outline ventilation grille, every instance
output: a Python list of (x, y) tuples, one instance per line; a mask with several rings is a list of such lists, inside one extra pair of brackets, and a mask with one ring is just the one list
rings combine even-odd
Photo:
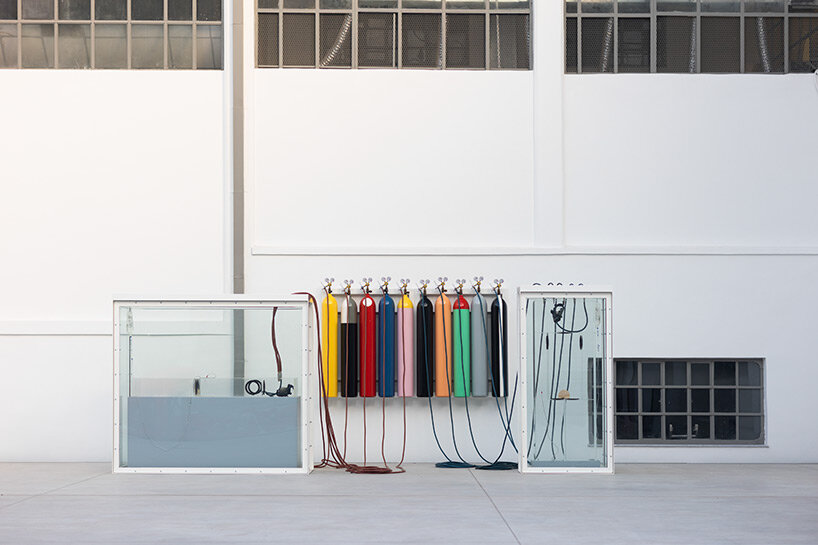
[(358, 66), (363, 67), (396, 67), (396, 51), (397, 13), (360, 13), (358, 17)]
[(782, 73), (784, 69), (784, 18), (750, 17), (745, 19), (745, 73)]
[(494, 69), (530, 69), (531, 63), (530, 16), (526, 14), (510, 14), (506, 15), (491, 15), (489, 29), (490, 53), (490, 67)]
[(402, 20), (402, 63), (404, 67), (425, 68), (437, 68), (442, 65), (441, 14), (404, 14)]
[(789, 41), (789, 48), (790, 72), (812, 72), (818, 69), (818, 19), (814, 18), (790, 18)]
[(697, 30), (695, 17), (657, 17), (657, 36), (656, 40), (657, 54), (657, 72), (664, 73), (693, 73), (697, 72), (696, 55)]
[(284, 33), (283, 38), (283, 65), (291, 67), (314, 67), (316, 63), (315, 56), (315, 16), (311, 14), (292, 14), (288, 13), (283, 16)]
[(319, 21), (320, 35), (320, 67), (351, 67), (352, 63), (351, 39), (352, 31), (352, 14), (321, 14)]
[(735, 73), (740, 71), (740, 34), (739, 17), (702, 17), (701, 22), (701, 72), (706, 73)]
[(576, 73), (578, 70), (578, 22), (576, 18), (570, 18), (566, 20), (565, 38), (566, 40), (565, 46), (566, 50), (566, 61), (565, 71), (568, 73)]
[(614, 18), (596, 18), (594, 19), (583, 19), (581, 23), (582, 43), (582, 72), (586, 73), (607, 72), (613, 72)]
[(650, 72), (650, 20), (639, 18), (621, 18), (618, 24), (618, 71), (625, 73), (645, 73)]

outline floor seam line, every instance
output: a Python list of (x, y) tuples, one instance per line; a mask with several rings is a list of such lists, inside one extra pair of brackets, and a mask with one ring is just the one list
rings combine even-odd
[(4, 509), (30, 500), (48, 495), (71, 486), (73, 486), (108, 474), (107, 472), (105, 473), (101, 473), (55, 488), (38, 493), (29, 495), (16, 502), (6, 505), (0, 506), (0, 509)]
[(499, 509), (493, 499), (477, 478), (475, 474), (473, 469), (468, 469), (468, 470), (472, 477), (488, 499), (514, 538), (517, 544), (521, 545), (521, 541), (508, 522), (505, 517)]

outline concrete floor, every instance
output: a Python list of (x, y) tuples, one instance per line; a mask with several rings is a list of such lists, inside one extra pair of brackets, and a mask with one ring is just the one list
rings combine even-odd
[(516, 472), (438, 469), (430, 465), (407, 465), (406, 475), (352, 475), (333, 470), (318, 470), (310, 476), (112, 475), (107, 464), (24, 464), (0, 463), (0, 543), (269, 543), (516, 543), (617, 544), (621, 543), (818, 544), (818, 465), (617, 465), (617, 475), (521, 475)]

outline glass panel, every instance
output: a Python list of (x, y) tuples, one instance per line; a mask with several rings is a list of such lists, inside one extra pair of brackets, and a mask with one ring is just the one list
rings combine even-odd
[(581, 8), (583, 13), (613, 13), (613, 0), (581, 0)]
[(739, 17), (701, 17), (701, 69), (703, 73), (737, 73), (740, 69), (740, 34)]
[(67, 20), (90, 20), (91, 5), (90, 0), (59, 0), (59, 18)]
[(710, 412), (710, 389), (691, 389), (691, 412)]
[(661, 438), (662, 429), (661, 416), (641, 416), (642, 426), (642, 438), (647, 438), (657, 439)]
[(716, 416), (714, 418), (715, 426), (714, 435), (717, 440), (736, 440), (736, 417), (732, 416)]
[(352, 9), (352, 0), (320, 0), (319, 5), (320, 9)]
[(127, 9), (126, 0), (96, 0), (95, 5), (95, 15), (96, 19), (105, 20), (127, 20)]
[[(695, 73), (697, 69), (696, 56), (697, 32), (696, 19), (692, 17), (657, 17), (657, 34), (656, 38), (657, 72), (662, 73)], [(706, 380), (705, 384), (709, 384), (709, 373)]]
[(565, 3), (565, 12), (568, 13), (572, 14), (577, 13), (577, 6), (578, 0), (566, 0)]
[(528, 0), (489, 0), (489, 9), (528, 9), (530, 4)]
[(396, 47), (397, 15), (392, 13), (358, 13), (358, 67), (396, 67)]
[(54, 24), (22, 24), (22, 68), (54, 68)]
[(790, 63), (789, 72), (800, 73), (812, 72), (818, 69), (818, 18), (791, 17), (789, 31), (789, 44), (790, 52), (789, 57)]
[(710, 370), (710, 363), (691, 363), (691, 383), (694, 385), (702, 385), (707, 386), (711, 385)]
[(258, 5), (259, 9), (277, 9), (279, 4), (278, 0), (259, 0)]
[(642, 376), (641, 381), (642, 385), (661, 385), (661, 364), (656, 362), (647, 362), (641, 364), (642, 368)]
[(279, 15), (275, 13), (262, 13), (258, 15), (258, 66), (279, 66)]
[(622, 360), (616, 362), (616, 385), (638, 385), (637, 363), (632, 361), (620, 361)]
[(666, 416), (666, 439), (671, 440), (685, 440), (688, 438), (687, 425), (687, 416)]
[(95, 67), (107, 69), (122, 69), (127, 68), (127, 54), (126, 25), (112, 24), (97, 24), (95, 27)]
[(168, 67), (181, 69), (184, 68), (192, 68), (192, 46), (193, 42), (191, 25), (168, 25)]
[(746, 386), (761, 386), (761, 367), (759, 363), (755, 362), (739, 362), (739, 385)]
[(638, 439), (638, 417), (631, 415), (616, 415), (616, 440), (633, 440)]
[(789, 13), (814, 13), (818, 12), (818, 0), (791, 0), (789, 3)]
[(197, 34), (197, 68), (202, 69), (221, 69), (223, 65), (223, 43), (222, 29), (221, 25), (199, 25), (196, 30)]
[(565, 69), (566, 73), (576, 73), (578, 69), (578, 20), (575, 18), (566, 18), (566, 41), (565, 45), (566, 51), (566, 65)]
[(403, 0), (402, 4), (403, 8), (435, 9), (441, 9), (442, 5), (442, 0)]
[(192, 21), (192, 4), (191, 0), (168, 0), (168, 20)]
[(159, 69), (163, 68), (164, 62), (164, 48), (163, 27), (160, 25), (133, 25), (131, 30), (132, 36), (132, 68)]
[(665, 412), (672, 413), (683, 412), (687, 412), (687, 389), (665, 389)]
[(485, 9), (486, 5), (485, 0), (446, 0), (446, 10), (453, 9)]
[(657, 0), (657, 10), (660, 12), (674, 12), (678, 11), (683, 12), (695, 12), (696, 8), (697, 0)]
[(77, 69), (90, 68), (91, 64), (91, 30), (90, 25), (66, 24), (60, 24), (58, 27), (59, 68)]
[(0, 68), (17, 68), (18, 64), (17, 24), (0, 24)]
[[(441, 43), (441, 16), (436, 14), (403, 14), (402, 19), (403, 38), (402, 59), (403, 67), (432, 68), (439, 67), (443, 61), (440, 57), (442, 52)], [(407, 7), (405, 1), (403, 7)]]
[(397, 8), (397, 0), (358, 0), (358, 4), (359, 8)]
[(616, 388), (616, 412), (638, 412), (638, 389), (634, 388)]
[(736, 12), (740, 11), (741, 0), (701, 0), (701, 8), (702, 12)]
[(735, 370), (736, 366), (735, 362), (714, 362), (714, 385), (735, 385)]
[(761, 436), (761, 428), (762, 420), (760, 416), (740, 416), (739, 421), (738, 440), (748, 440), (746, 441), (758, 440)]
[(222, 21), (222, 0), (197, 0), (197, 20), (202, 21)]
[(661, 412), (661, 390), (657, 388), (646, 388), (641, 390), (642, 394), (642, 412)]
[(446, 64), (450, 68), (485, 68), (485, 58), (486, 54), (485, 43), (485, 17), (481, 14), (453, 14), (447, 16)]
[(687, 362), (665, 362), (665, 385), (687, 385)]
[[(528, 403), (526, 417), (530, 425), (529, 444), (525, 446), (529, 465), (536, 467), (605, 467), (607, 463), (605, 444), (606, 439), (605, 418), (597, 418), (590, 395), (597, 390), (595, 383), (605, 383), (605, 377), (596, 377), (598, 371), (604, 371), (604, 366), (597, 366), (596, 361), (605, 361), (605, 300), (598, 298), (558, 298), (530, 298), (526, 306), (527, 330), (531, 333), (526, 344)], [(637, 439), (639, 432), (639, 417), (635, 415), (618, 415), (617, 420), (617, 436), (621, 439)], [(634, 389), (617, 389), (617, 406), (626, 410), (635, 409)], [(552, 333), (556, 326), (568, 332), (560, 337), (560, 341), (539, 345), (540, 332)], [(551, 313), (559, 304), (564, 310), (556, 325)]]
[[(301, 467), (301, 428), (300, 424), (303, 309), (283, 304), (274, 312), (272, 307), (248, 307), (192, 306), (127, 307), (121, 308), (119, 337), (120, 349), (120, 464), (126, 467)], [(244, 330), (245, 372), (243, 378), (233, 379), (234, 345), (233, 320), (241, 320)], [(282, 382), (277, 379), (276, 359), (271, 343), (271, 330), (275, 332), (282, 365)]]
[(0, 19), (11, 20), (17, 20), (17, 0), (0, 0)]
[(283, 7), (289, 9), (315, 9), (315, 0), (283, 0)]
[(753, 389), (743, 389), (739, 391), (739, 412), (746, 413), (762, 413), (762, 406), (761, 391)]
[(164, 16), (164, 11), (163, 0), (141, 0), (131, 3), (131, 17), (135, 20), (162, 20)]
[(319, 25), (320, 32), (319, 36), (320, 46), (319, 54), (320, 60), (319, 67), (325, 67), (333, 66), (338, 67), (351, 67), (352, 24), (353, 18), (351, 14), (320, 14)]
[(581, 19), (582, 54), (581, 67), (582, 73), (613, 72), (614, 18), (598, 18), (588, 19)]
[[(650, 0), (618, 0), (618, 13), (650, 13)], [(622, 20), (620, 20), (621, 25)]]
[(490, 15), (490, 30), (489, 34), (490, 40), (490, 69), (530, 69), (530, 15), (516, 14)]
[(691, 416), (691, 439), (710, 439), (710, 416)]
[(622, 73), (645, 73), (650, 72), (650, 20), (646, 18), (620, 18), (618, 25), (618, 37), (619, 41), (618, 52), (618, 71)]
[(736, 390), (732, 389), (720, 389), (714, 389), (714, 412), (736, 412)]
[(21, 0), (22, 14), (22, 19), (54, 19), (54, 4), (53, 0)]
[(745, 13), (762, 12), (783, 12), (784, 8), (785, 0), (745, 0)]
[(316, 62), (315, 57), (315, 23), (313, 14), (293, 14), (289, 13), (283, 15), (283, 66), (293, 66), (314, 67)]

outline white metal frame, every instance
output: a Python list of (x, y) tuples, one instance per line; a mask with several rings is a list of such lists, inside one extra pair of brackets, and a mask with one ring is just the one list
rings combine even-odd
[[(519, 469), (521, 473), (549, 473), (553, 474), (576, 473), (595, 473), (614, 474), (613, 389), (612, 309), (613, 295), (611, 288), (597, 287), (548, 285), (544, 286), (535, 285), (518, 289), (519, 328), (520, 378), (520, 405), (519, 410), (521, 426), (519, 457)], [(605, 368), (606, 376), (604, 384), (606, 394), (604, 411), (606, 423), (605, 466), (600, 468), (568, 467), (532, 467), (528, 465), (526, 447), (528, 434), (527, 401), (527, 361), (526, 338), (527, 333), (526, 301), (530, 299), (539, 299), (543, 297), (588, 298), (605, 299)]]
[[(113, 386), (114, 390), (113, 415), (114, 424), (113, 433), (113, 473), (217, 474), (309, 474), (314, 466), (312, 454), (311, 431), (313, 390), (310, 378), (311, 374), (311, 341), (310, 332), (312, 325), (309, 302), (307, 296), (289, 296), (278, 298), (255, 297), (246, 295), (222, 295), (211, 297), (141, 297), (115, 298), (113, 302), (113, 360), (114, 367)], [(301, 381), (301, 466), (296, 468), (154, 468), (124, 467), (120, 465), (120, 349), (119, 336), (120, 327), (119, 316), (121, 307), (159, 307), (222, 308), (228, 310), (242, 308), (262, 308), (285, 305), (300, 308), (302, 313), (302, 343), (303, 347)]]

